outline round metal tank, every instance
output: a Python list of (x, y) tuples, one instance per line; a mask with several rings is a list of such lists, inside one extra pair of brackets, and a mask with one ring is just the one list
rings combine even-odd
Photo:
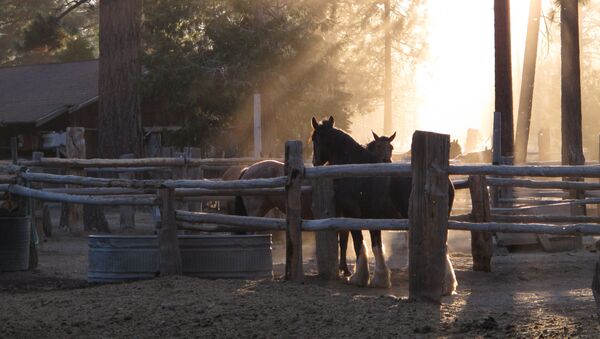
[[(185, 275), (207, 278), (228, 278), (247, 279), (272, 278), (272, 266), (271, 235), (179, 235), (178, 239), (182, 258), (182, 270)], [(158, 244), (156, 236), (135, 236), (91, 235), (89, 239), (89, 255), (88, 282), (116, 282), (151, 278), (158, 275)]]
[(12, 271), (27, 270), (29, 265), (29, 256), (31, 229), (31, 221), (30, 217), (0, 217), (0, 271)]

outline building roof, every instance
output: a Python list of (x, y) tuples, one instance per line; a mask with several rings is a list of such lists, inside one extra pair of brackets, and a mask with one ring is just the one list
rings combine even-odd
[(0, 125), (23, 123), (34, 123), (38, 126), (64, 113), (76, 110), (88, 104), (96, 101), (98, 97), (98, 59), (79, 62), (31, 65), (0, 68)]

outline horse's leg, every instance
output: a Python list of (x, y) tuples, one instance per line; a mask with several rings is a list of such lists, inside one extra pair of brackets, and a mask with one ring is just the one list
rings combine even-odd
[[(448, 253), (446, 253), (446, 259), (445, 272), (443, 286), (442, 295), (446, 296), (449, 295), (455, 294), (456, 289), (458, 284), (456, 278), (452, 263), (451, 262)], [(448, 215), (450, 215), (453, 206), (453, 202), (455, 197), (455, 189), (453, 183), (449, 178), (449, 185), (448, 189), (449, 201)], [(446, 243), (446, 252), (448, 251)]]
[(369, 274), (368, 259), (365, 245), (364, 244), (362, 233), (361, 231), (351, 231), (355, 250), (357, 256), (355, 268), (355, 272), (349, 279), (350, 284), (359, 286), (364, 287), (368, 286), (369, 280)]
[(348, 267), (346, 258), (347, 250), (348, 243), (349, 231), (340, 231), (338, 232), (339, 236), (340, 256), (339, 269), (342, 273), (346, 277), (351, 275), (352, 274)]
[(445, 272), (443, 284), (442, 295), (447, 296), (452, 295), (456, 293), (456, 289), (458, 285), (453, 267), (448, 254), (446, 254), (446, 259)]
[(391, 272), (387, 265), (385, 261), (382, 243), (381, 231), (370, 231), (372, 246), (373, 254), (375, 258), (375, 269), (373, 278), (371, 284), (372, 287), (379, 288), (391, 288)]

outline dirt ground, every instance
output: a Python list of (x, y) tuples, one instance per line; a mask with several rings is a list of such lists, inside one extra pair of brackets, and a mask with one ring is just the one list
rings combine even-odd
[[(586, 250), (557, 253), (514, 253), (495, 256), (492, 263), (493, 273), (472, 272), (468, 248), (469, 240), (464, 233), (453, 233), (449, 247), (459, 283), (457, 294), (443, 299), (441, 305), (409, 302), (406, 269), (393, 270), (393, 286), (390, 290), (352, 287), (341, 281), (324, 283), (315, 276), (315, 266), (307, 244), (305, 266), (307, 277), (304, 285), (282, 281), (281, 244), (275, 244), (275, 278), (271, 280), (250, 281), (238, 280), (205, 280), (187, 277), (169, 277), (137, 282), (103, 285), (87, 283), (87, 238), (74, 237), (57, 230), (54, 236), (41, 245), (39, 268), (33, 271), (0, 273), (0, 337), (14, 338), (123, 337), (132, 338), (169, 337), (360, 337), (425, 337), (560, 338), (571, 337), (600, 338), (600, 324), (591, 290), (592, 269), (599, 254)], [(136, 233), (149, 232), (150, 228), (141, 227)], [(118, 221), (114, 215), (110, 224), (115, 225)]]

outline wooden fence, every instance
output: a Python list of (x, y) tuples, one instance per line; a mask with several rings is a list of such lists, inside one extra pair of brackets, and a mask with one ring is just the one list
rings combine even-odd
[[(216, 181), (203, 179), (191, 180), (141, 180), (117, 178), (98, 178), (30, 172), (26, 166), (58, 166), (84, 168), (114, 168), (127, 165), (131, 168), (165, 166), (185, 166), (181, 159), (152, 158), (148, 159), (47, 159), (0, 166), (0, 172), (8, 173), (0, 178), (0, 191), (47, 201), (83, 204), (114, 205), (142, 205), (155, 206), (160, 254), (160, 274), (181, 274), (181, 265), (176, 234), (178, 228), (204, 231), (267, 230), (286, 230), (286, 279), (300, 281), (304, 280), (301, 231), (317, 231), (317, 261), (319, 274), (326, 278), (336, 278), (338, 266), (336, 230), (347, 229), (392, 230), (410, 230), (410, 298), (440, 301), (441, 287), (448, 229), (472, 231), (473, 269), (487, 271), (491, 270), (492, 236), (494, 232), (537, 233), (571, 235), (600, 235), (599, 219), (593, 217), (549, 218), (530, 216), (521, 219), (532, 223), (514, 223), (522, 216), (506, 215), (507, 219), (493, 220), (489, 203), (488, 185), (562, 189), (598, 189), (600, 185), (571, 181), (553, 182), (489, 177), (485, 176), (581, 177), (600, 178), (600, 166), (488, 166), (448, 165), (449, 136), (417, 131), (413, 136), (412, 164), (378, 164), (304, 167), (301, 141), (286, 142), (285, 176), (267, 179)], [(398, 219), (367, 219), (335, 218), (333, 179), (343, 177), (400, 176), (411, 175), (413, 179), (413, 192), (410, 203), (410, 220)], [(177, 210), (176, 197), (244, 195), (283, 194), (284, 193), (287, 197), (287, 210), (286, 219), (246, 217)], [(461, 188), (469, 188), (472, 202), (472, 213), (449, 219), (447, 207), (447, 179), (448, 175), (467, 175), (469, 179), (458, 183)], [(314, 220), (301, 220), (301, 194), (312, 194)], [(26, 186), (35, 182), (84, 186), (72, 188), (36, 189)], [(205, 159), (193, 160), (195, 164), (222, 164), (222, 160)], [(549, 222), (571, 222), (571, 224), (556, 225)]]

